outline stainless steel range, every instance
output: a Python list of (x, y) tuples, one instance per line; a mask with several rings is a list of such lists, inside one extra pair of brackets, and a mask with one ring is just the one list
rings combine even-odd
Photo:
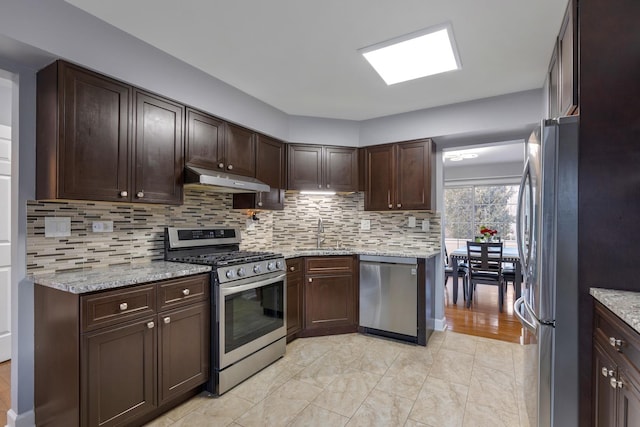
[(211, 364), (214, 368), (206, 389), (219, 396), (284, 355), (286, 344), (286, 277), (284, 256), (276, 253), (239, 251), (240, 230), (231, 228), (165, 228), (165, 259), (169, 261), (209, 265), (213, 267), (211, 281), (213, 287), (212, 298), (212, 339)]

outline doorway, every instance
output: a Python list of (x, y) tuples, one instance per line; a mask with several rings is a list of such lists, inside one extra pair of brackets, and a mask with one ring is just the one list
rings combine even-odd
[(7, 361), (11, 356), (11, 244), (11, 213), (12, 209), (11, 158), (11, 118), (12, 84), (10, 80), (0, 77), (0, 363)]
[[(518, 189), (524, 165), (524, 141), (512, 141), (507, 143), (478, 146), (452, 151), (443, 151), (444, 186), (443, 193), (443, 212), (444, 244), (449, 255), (455, 250), (466, 251), (466, 242), (480, 235), (481, 226), (497, 230), (504, 247), (515, 248), (515, 223)], [(444, 293), (444, 313), (448, 330), (471, 335), (480, 336), (512, 342), (520, 342), (521, 325), (513, 313), (515, 290), (510, 283), (506, 288), (503, 313), (499, 311), (499, 288), (491, 285), (477, 285), (471, 306), (467, 309), (463, 290), (462, 277), (459, 281), (457, 303), (453, 302), (454, 278), (449, 277), (445, 282)]]

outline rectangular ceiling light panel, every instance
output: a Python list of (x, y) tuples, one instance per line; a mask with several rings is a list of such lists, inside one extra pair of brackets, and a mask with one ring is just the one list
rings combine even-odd
[(402, 82), (461, 68), (460, 61), (455, 46), (452, 29), (449, 23), (416, 32), (358, 50), (388, 85)]

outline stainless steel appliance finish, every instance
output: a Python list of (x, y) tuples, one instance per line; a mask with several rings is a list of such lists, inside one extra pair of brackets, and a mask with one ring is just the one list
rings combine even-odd
[(418, 330), (418, 304), (417, 258), (371, 256), (361, 255), (360, 260), (360, 326), (377, 331), (392, 333), (407, 337), (412, 341), (417, 338)]
[(543, 121), (526, 143), (527, 157), (519, 197), (517, 225), (518, 246), (523, 266), (525, 289), (521, 297), (515, 303), (514, 310), (531, 340), (525, 347), (524, 393), (529, 421), (532, 426), (578, 427), (578, 311), (577, 248), (578, 116)]
[(254, 178), (237, 175), (221, 171), (210, 170), (204, 168), (186, 165), (185, 170), (185, 185), (203, 185), (218, 192), (231, 193), (245, 193), (270, 192), (270, 187), (266, 184)]
[(286, 334), (286, 277), (284, 257), (279, 253), (239, 251), (240, 230), (227, 228), (204, 228), (200, 229), (178, 228), (166, 228), (165, 233), (165, 260), (210, 265), (214, 268), (211, 276), (212, 290), (212, 349), (211, 354), (213, 370), (207, 389), (214, 394), (222, 394), (285, 354)]

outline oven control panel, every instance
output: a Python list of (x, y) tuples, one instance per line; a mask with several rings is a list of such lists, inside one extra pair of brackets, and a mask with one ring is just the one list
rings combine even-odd
[(227, 283), (232, 281), (255, 277), (257, 281), (260, 276), (285, 271), (285, 262), (284, 258), (276, 258), (267, 260), (250, 262), (242, 264), (238, 264), (230, 266), (220, 267), (217, 269), (218, 279), (219, 283)]

